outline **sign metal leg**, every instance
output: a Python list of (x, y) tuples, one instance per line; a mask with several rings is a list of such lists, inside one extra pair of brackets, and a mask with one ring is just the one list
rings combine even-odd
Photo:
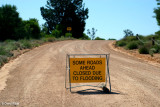
[(71, 91), (71, 83), (70, 70), (70, 56), (68, 57), (69, 59), (69, 79), (70, 89), (70, 93)]

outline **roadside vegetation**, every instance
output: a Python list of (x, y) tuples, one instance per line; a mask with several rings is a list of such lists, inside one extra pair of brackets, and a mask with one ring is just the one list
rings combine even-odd
[(18, 57), (14, 55), (15, 50), (16, 51), (19, 52), (26, 49), (32, 49), (36, 47), (40, 47), (39, 46), (49, 42), (61, 41), (66, 40), (71, 40), (75, 39), (71, 37), (70, 38), (62, 36), (63, 37), (57, 38), (49, 36), (45, 37), (44, 37), (40, 39), (28, 39), (12, 40), (6, 40), (2, 42), (0, 42), (0, 67), (6, 63), (7, 63), (9, 59), (13, 57)]
[(106, 40), (104, 38), (96, 37), (95, 40)]
[(138, 52), (141, 54), (150, 54), (152, 57), (154, 53), (160, 53), (160, 36), (158, 35), (151, 35), (145, 36), (139, 35), (133, 36), (129, 35), (131, 36), (126, 36), (122, 39), (116, 42), (116, 46), (122, 47), (128, 50), (131, 50), (138, 49)]
[[(32, 18), (28, 20), (24, 20), (20, 17), (18, 12), (17, 11), (17, 7), (13, 5), (11, 5), (5, 4), (7, 5), (2, 5), (0, 8), (0, 67), (10, 60), (10, 59), (14, 57), (15, 50), (17, 52), (25, 51), (27, 49), (31, 49), (39, 46), (45, 43), (50, 42), (67, 40), (71, 40), (76, 38), (77, 37), (72, 37), (76, 35), (77, 34), (72, 35), (73, 32), (72, 31), (70, 32), (63, 29), (67, 29), (66, 27), (70, 25), (64, 26), (61, 24), (58, 25), (59, 22), (58, 22), (51, 26), (48, 25), (47, 22), (41, 26), (39, 25), (38, 20), (39, 19)], [(85, 34), (83, 34), (80, 38), (86, 39), (89, 40), (90, 38)], [(82, 29), (86, 26), (78, 26), (81, 27)], [(45, 14), (43, 10), (42, 15), (42, 16)], [(64, 20), (69, 17), (66, 17), (62, 19)], [(88, 14), (86, 9), (86, 15)], [(82, 22), (85, 23), (85, 20)], [(81, 9), (81, 8), (82, 7), (78, 8)], [(54, 18), (56, 18), (55, 15)], [(51, 28), (52, 26), (52, 30)]]
[[(18, 14), (16, 6), (8, 5), (2, 5), (4, 6), (0, 7), (0, 67), (9, 61), (11, 57), (12, 58), (16, 56), (14, 55), (15, 51), (19, 52), (19, 53), (23, 50), (27, 49), (31, 49), (39, 46), (45, 43), (50, 42), (67, 40), (71, 40), (75, 38), (72, 37), (72, 33), (67, 33), (66, 31), (65, 35), (62, 35), (62, 31), (60, 30), (58, 24), (56, 27), (52, 32), (48, 32), (48, 28), (45, 26), (43, 25), (41, 28), (40, 26), (37, 19), (33, 18), (28, 20), (21, 20), (23, 19), (19, 17), (19, 12)], [(84, 38), (85, 40), (87, 37), (87, 35), (85, 35)]]

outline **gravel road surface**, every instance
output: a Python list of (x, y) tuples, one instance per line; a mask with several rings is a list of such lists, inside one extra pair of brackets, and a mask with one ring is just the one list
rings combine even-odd
[[(111, 49), (110, 44), (114, 41), (95, 41), (77, 40), (72, 41), (64, 41), (47, 44), (34, 49), (24, 54), (12, 61), (11, 61), (0, 69), (0, 107), (4, 107), (16, 105), (19, 107), (81, 107), (127, 107), (131, 106), (146, 107), (160, 107), (160, 67), (152, 65), (144, 61), (115, 51)], [(112, 87), (112, 94), (106, 94), (100, 91), (100, 88), (84, 87), (77, 88), (73, 89), (73, 93), (70, 93), (70, 91), (65, 89), (65, 82), (66, 60), (66, 54), (104, 54), (106, 53), (110, 53), (110, 71)]]

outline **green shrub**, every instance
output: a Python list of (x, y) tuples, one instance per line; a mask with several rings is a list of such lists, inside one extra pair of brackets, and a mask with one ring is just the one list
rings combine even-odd
[(132, 41), (136, 41), (137, 40), (136, 36), (129, 36), (124, 39), (129, 42)]
[(148, 50), (154, 53), (156, 53), (156, 49), (154, 48), (150, 48), (152, 49)]
[(146, 43), (143, 45), (149, 49), (150, 48), (152, 48), (152, 42), (148, 42), (150, 43)]
[(135, 49), (139, 48), (138, 47), (138, 46), (137, 42), (133, 42), (135, 41), (128, 43), (126, 47), (126, 48), (130, 50)]
[(96, 37), (95, 40), (106, 40), (104, 38)]
[(33, 43), (36, 44), (40, 44), (38, 45), (43, 44), (43, 41), (41, 40), (34, 40)]
[(35, 42), (30, 43), (32, 44), (32, 47), (36, 47), (40, 46), (40, 44)]
[(154, 54), (152, 51), (149, 51), (149, 53), (153, 58)]
[(158, 53), (160, 50), (160, 46), (156, 45), (154, 45), (153, 48), (155, 49), (155, 53)]
[(63, 36), (62, 36), (56, 40), (61, 41), (65, 40), (67, 39)]
[(42, 39), (41, 37), (41, 41), (44, 43), (47, 42), (47, 38), (43, 37)]
[(83, 33), (83, 37), (79, 38), (82, 40), (91, 40), (91, 39), (87, 34)]
[(6, 47), (1, 46), (0, 49), (0, 55), (8, 56), (9, 57), (13, 55), (13, 54), (9, 52), (9, 51), (4, 48)]
[(72, 37), (72, 33), (65, 33), (65, 37), (69, 37), (68, 38)]
[(49, 37), (48, 39), (47, 37), (47, 42), (52, 42), (56, 40), (56, 38), (54, 37)]
[(0, 56), (0, 66), (1, 66), (8, 61), (7, 56), (1, 55)]
[(4, 47), (0, 47), (0, 55), (5, 55), (7, 53)]
[(17, 42), (8, 42), (5, 46), (5, 48), (8, 52), (9, 51), (17, 50), (20, 46), (21, 45)]
[(143, 46), (145, 44), (140, 41), (136, 41), (138, 45), (139, 46)]
[(151, 48), (149, 51), (149, 53), (153, 58), (153, 54), (156, 53), (156, 49), (155, 48)]
[[(160, 40), (157, 40), (157, 43), (160, 44)], [(159, 37), (159, 39), (160, 39), (160, 38)]]
[(139, 53), (142, 54), (149, 54), (149, 49), (147, 47), (143, 46), (139, 48)]
[(149, 35), (144, 38), (149, 41), (153, 39), (152, 38), (155, 36), (153, 35)]
[(44, 38), (55, 37), (53, 35), (49, 34), (50, 35), (46, 34), (44, 37)]
[(21, 44), (20, 48), (23, 49), (28, 49), (32, 48), (32, 46), (29, 40), (23, 39), (25, 40), (20, 40), (20, 46)]
[(55, 36), (51, 35), (44, 35), (46, 36), (41, 39), (43, 42), (52, 42), (56, 40)]
[(15, 42), (15, 40), (12, 40), (8, 39), (4, 41), (4, 43), (8, 43)]
[(31, 43), (30, 43), (26, 41), (26, 42), (23, 43), (23, 47), (24, 49), (28, 49), (32, 48), (32, 47)]
[(40, 46), (43, 42), (42, 40), (30, 40), (30, 42), (32, 46), (32, 47), (36, 47)]
[(115, 40), (117, 39), (111, 38), (107, 39), (110, 40)]
[(59, 38), (61, 33), (60, 32), (60, 31), (56, 29), (52, 31), (52, 35), (57, 38)]
[(121, 47), (126, 45), (127, 43), (124, 41), (118, 41), (117, 40), (116, 45)]

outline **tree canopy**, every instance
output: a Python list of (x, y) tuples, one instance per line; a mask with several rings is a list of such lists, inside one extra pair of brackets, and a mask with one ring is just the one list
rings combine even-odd
[(90, 35), (91, 40), (94, 40), (95, 38), (95, 34), (96, 36), (97, 29), (93, 28), (91, 29), (93, 30), (87, 29), (87, 34)]
[(6, 5), (4, 7), (4, 4), (1, 8), (0, 6), (0, 36), (1, 40), (4, 40), (8, 38), (13, 39), (21, 38), (18, 36), (21, 36), (17, 33), (22, 29), (20, 29), (22, 25), (22, 20), (19, 16), (19, 12), (18, 14), (16, 6)]
[[(154, 9), (155, 17), (157, 21), (157, 23), (160, 27), (160, 7), (158, 7)], [(156, 0), (158, 5), (160, 5), (160, 0)]]
[(123, 31), (125, 35), (124, 37), (133, 36), (134, 36), (134, 34), (131, 30), (127, 29)]
[(57, 24), (61, 30), (64, 36), (67, 31), (67, 27), (72, 27), (72, 31), (71, 32), (73, 37), (78, 38), (82, 37), (85, 29), (85, 20), (88, 19), (88, 8), (85, 8), (85, 4), (83, 4), (83, 0), (47, 0), (47, 5), (44, 7), (42, 7), (40, 8), (42, 17), (46, 20), (46, 24), (48, 29), (48, 33), (51, 33), (53, 29), (55, 31)]
[(0, 7), (0, 40), (3, 41), (7, 39), (12, 39), (16, 40), (26, 38), (26, 39), (33, 38), (40, 38), (40, 27), (38, 23), (38, 20), (36, 19), (31, 19), (24, 21), (19, 17), (19, 12), (18, 14), (16, 6), (8, 5), (2, 5), (4, 6)]
[(157, 5), (160, 5), (160, 0), (155, 0), (157, 1)]
[(33, 38), (37, 39), (40, 38), (40, 27), (38, 21), (39, 20), (32, 18), (34, 19), (31, 19), (24, 21), (23, 22), (26, 35), (25, 38), (30, 39), (28, 38)]

